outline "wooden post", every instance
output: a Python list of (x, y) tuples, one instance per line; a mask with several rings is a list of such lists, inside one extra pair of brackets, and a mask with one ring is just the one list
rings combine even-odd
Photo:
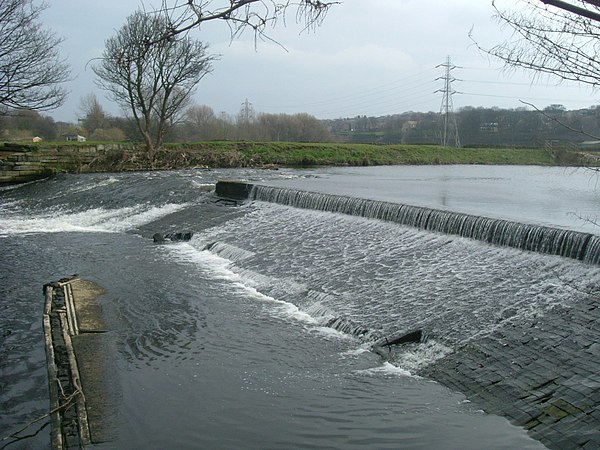
[(59, 399), (57, 370), (55, 362), (55, 354), (52, 339), (52, 332), (50, 320), (50, 315), (52, 307), (53, 295), (53, 288), (48, 285), (45, 288), (45, 305), (43, 319), (44, 336), (47, 359), (48, 378), (50, 395), (50, 411), (53, 411), (50, 415), (51, 425), (51, 445), (52, 449), (63, 449), (63, 438), (61, 430), (61, 417), (59, 409)]
[(70, 331), (66, 313), (61, 311), (59, 314), (64, 341), (68, 356), (72, 382), (75, 388), (80, 393), (76, 396), (77, 414), (78, 418), (79, 436), (82, 447), (88, 446), (91, 442), (85, 399), (79, 374), (78, 366), (75, 355), (71, 339), (71, 329)]

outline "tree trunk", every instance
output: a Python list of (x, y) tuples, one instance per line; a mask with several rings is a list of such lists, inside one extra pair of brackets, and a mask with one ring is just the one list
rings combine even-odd
[(149, 133), (145, 132), (144, 131), (143, 136), (146, 149), (146, 156), (149, 162), (153, 164), (155, 156), (158, 149), (155, 145)]

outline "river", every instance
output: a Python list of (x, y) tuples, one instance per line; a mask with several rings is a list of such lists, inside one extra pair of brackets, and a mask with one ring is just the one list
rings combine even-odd
[[(487, 414), (460, 394), (418, 375), (419, 369), (452, 351), (453, 346), (491, 333), (508, 314), (516, 321), (578, 299), (562, 285), (573, 280), (597, 280), (599, 268), (563, 258), (516, 250), (379, 221), (252, 201), (236, 207), (216, 202), (212, 189), (218, 179), (237, 179), (437, 207), (589, 230), (573, 213), (586, 216), (595, 211), (596, 191), (587, 173), (548, 168), (441, 167), (401, 167), (300, 170), (199, 170), (112, 174), (65, 175), (0, 191), (0, 308), (0, 437), (48, 411), (48, 392), (41, 320), (43, 306), (42, 285), (70, 274), (97, 282), (108, 291), (99, 300), (111, 340), (109, 384), (113, 439), (97, 448), (330, 448), (334, 449), (365, 448), (541, 448), (539, 443), (501, 417)], [(368, 350), (374, 339), (417, 327), (428, 329), (429, 340), (386, 360)], [(154, 232), (194, 230), (192, 241), (157, 245), (150, 239)], [(48, 448), (48, 426), (33, 437), (11, 444), (8, 448)], [(546, 177), (556, 189), (546, 194)]]

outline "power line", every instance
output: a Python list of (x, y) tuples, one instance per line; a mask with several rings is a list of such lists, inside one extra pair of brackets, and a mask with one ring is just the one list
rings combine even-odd
[[(452, 79), (452, 69), (458, 68), (450, 63), (451, 67), (447, 75), (437, 78), (444, 80), (444, 87), (435, 91), (434, 82), (427, 74), (431, 74), (430, 70), (420, 70), (411, 72), (405, 76), (382, 84), (362, 86), (358, 85), (346, 88), (348, 93), (340, 95), (323, 96), (317, 99), (308, 97), (305, 101), (270, 104), (254, 104), (257, 109), (264, 111), (300, 111), (310, 113), (318, 117), (337, 116), (352, 117), (356, 115), (363, 115), (376, 116), (414, 110), (422, 105), (434, 102), (433, 92), (444, 92), (446, 88), (446, 77), (450, 83), (447, 91), (450, 95), (444, 97), (448, 102), (448, 113), (446, 117), (444, 104), (440, 110), (441, 116), (446, 118), (450, 127), (446, 129), (446, 142), (456, 141), (457, 128), (453, 128), (452, 112), (454, 105), (450, 105), (453, 94), (460, 94), (466, 97), (495, 98), (532, 100), (542, 102), (593, 104), (593, 98), (589, 101), (566, 99), (554, 99), (492, 94), (484, 93), (456, 91), (452, 90), (452, 81), (468, 82), (472, 84), (489, 85), (491, 92), (498, 91), (493, 85), (548, 87), (540, 84), (527, 83), (477, 80), (478, 79), (460, 80)], [(468, 67), (469, 71), (486, 70), (499, 70), (490, 68)], [(436, 66), (445, 67), (447, 63)]]
[(369, 97), (373, 95), (386, 94), (398, 89), (404, 89), (404, 90), (417, 88), (429, 82), (424, 76), (430, 71), (424, 70), (418, 72), (413, 75), (386, 83), (373, 88), (364, 89), (357, 87), (352, 93), (345, 95), (326, 98), (312, 102), (308, 102), (288, 104), (268, 105), (257, 104), (256, 106), (263, 108), (270, 108), (283, 109), (287, 108), (329, 106), (333, 104), (340, 104), (347, 100), (353, 101), (357, 99)]
[(571, 102), (584, 104), (584, 103), (589, 105), (595, 103), (591, 100), (574, 100), (568, 99), (546, 98), (533, 97), (519, 96), (512, 96), (492, 94), (477, 93), (463, 92), (461, 90), (460, 94), (466, 96), (485, 97), (500, 98), (521, 100), (522, 99), (537, 101), (560, 102), (567, 101)]

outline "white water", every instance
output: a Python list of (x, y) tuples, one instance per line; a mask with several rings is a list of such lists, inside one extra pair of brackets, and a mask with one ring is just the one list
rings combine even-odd
[(70, 211), (66, 208), (58, 208), (34, 214), (9, 214), (0, 221), (0, 236), (24, 234), (72, 232), (108, 232), (113, 233), (126, 231), (151, 222), (185, 208), (187, 204), (166, 204), (161, 206), (143, 205), (113, 209), (99, 208), (92, 208), (77, 212)]
[[(384, 222), (328, 213), (302, 210), (270, 204), (255, 204), (256, 211), (208, 233), (191, 243), (202, 249), (205, 241), (213, 241), (226, 237), (228, 253), (232, 256), (230, 270), (246, 278), (245, 283), (277, 298), (286, 298), (323, 322), (336, 318), (346, 319), (344, 330), (348, 331), (353, 323), (378, 335), (422, 326), (431, 328), (439, 337), (460, 343), (490, 333), (497, 327), (538, 316), (554, 306), (568, 306), (578, 294), (575, 288), (584, 291), (600, 281), (600, 275), (597, 268), (563, 258), (497, 247), (463, 238), (434, 234)], [(277, 241), (277, 251), (268, 244)]]
[(345, 214), (389, 221), (430, 231), (456, 235), (504, 246), (563, 256), (587, 261), (593, 264), (600, 262), (600, 247), (589, 242), (598, 236), (571, 230), (510, 221), (435, 209), (379, 201), (367, 199), (256, 185), (250, 195), (252, 199), (277, 203), (290, 206)]

